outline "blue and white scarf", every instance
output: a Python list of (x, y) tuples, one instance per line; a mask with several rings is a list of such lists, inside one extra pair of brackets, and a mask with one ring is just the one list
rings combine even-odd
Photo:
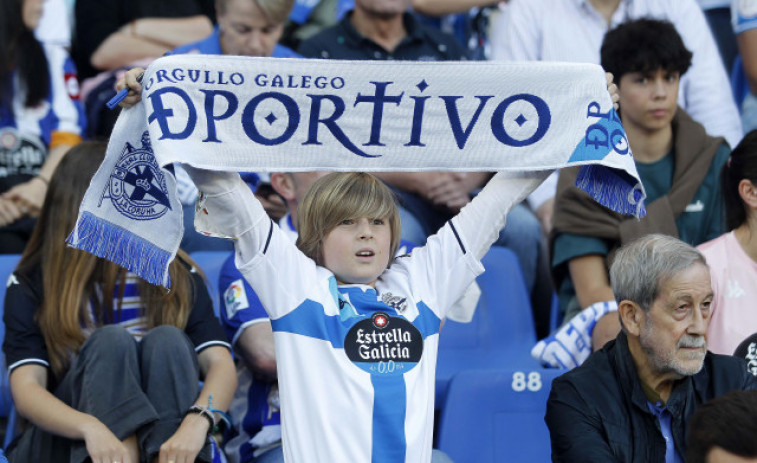
[(415, 171), (452, 170), (456, 171), (549, 170), (574, 165), (593, 165), (579, 183), (596, 200), (619, 213), (643, 215), (643, 192), (624, 131), (607, 92), (604, 72), (597, 65), (558, 63), (332, 61), (296, 59), (275, 59), (198, 55), (173, 55), (156, 60), (144, 73), (142, 103), (122, 112), (111, 137), (106, 156), (82, 202), (78, 222), (69, 239), (70, 245), (116, 262), (154, 284), (170, 285), (167, 268), (181, 241), (182, 219), (171, 167), (176, 161), (211, 170), (244, 171)]

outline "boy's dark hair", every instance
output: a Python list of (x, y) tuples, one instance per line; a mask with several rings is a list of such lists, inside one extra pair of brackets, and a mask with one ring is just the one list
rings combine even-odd
[(605, 71), (612, 73), (617, 85), (623, 75), (634, 72), (645, 72), (663, 69), (669, 72), (678, 72), (681, 76), (688, 70), (691, 64), (692, 53), (686, 48), (681, 38), (671, 22), (659, 20), (644, 18), (626, 22), (611, 30), (605, 35), (601, 49), (601, 64)]
[(700, 406), (689, 421), (689, 432), (686, 459), (687, 463), (705, 463), (709, 452), (715, 447), (719, 447), (729, 453), (747, 458), (757, 457), (757, 421), (755, 417), (757, 413), (757, 391), (734, 391), (710, 401)]

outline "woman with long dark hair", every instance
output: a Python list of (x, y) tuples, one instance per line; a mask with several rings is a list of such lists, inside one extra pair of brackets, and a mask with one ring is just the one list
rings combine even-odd
[(712, 274), (714, 296), (711, 319), (708, 330), (708, 349), (716, 353), (731, 355), (742, 340), (757, 331), (757, 309), (754, 304), (757, 299), (757, 129), (747, 134), (733, 151), (729, 160), (722, 170), (721, 181), (725, 204), (727, 233), (698, 247), (705, 256)]
[[(33, 424), (8, 451), (10, 462), (84, 462), (89, 457), (96, 463), (151, 462), (160, 455), (160, 462), (210, 461), (210, 450), (205, 440), (219, 418), (211, 409), (227, 410), (236, 386), (236, 376), (228, 342), (214, 314), (206, 287), (190, 258), (181, 251), (170, 267), (171, 291), (151, 285), (112, 263), (66, 245), (66, 237), (73, 228), (84, 193), (106, 150), (104, 143), (84, 142), (71, 149), (54, 172), (35, 230), (8, 287), (5, 305), (6, 336), (3, 346), (9, 368), (11, 388), (18, 412)], [(204, 383), (200, 391), (198, 381), (202, 376)]]
[(61, 46), (41, 45), (33, 35), (42, 13), (43, 0), (3, 0), (0, 4), (0, 253), (20, 253), (27, 242), (43, 200), (48, 183), (56, 166), (66, 151), (81, 140), (84, 124), (84, 114), (78, 99), (78, 87), (74, 65), (65, 50)]

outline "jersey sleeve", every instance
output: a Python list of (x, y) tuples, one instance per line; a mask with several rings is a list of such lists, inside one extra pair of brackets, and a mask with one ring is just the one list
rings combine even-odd
[[(303, 254), (278, 226), (269, 220), (266, 240), (264, 245), (252, 259), (246, 262), (241, 262), (237, 253), (237, 267), (256, 294), (271, 319), (277, 319), (295, 309), (305, 300), (312, 296), (314, 285), (318, 285), (323, 279), (314, 261)], [(243, 235), (239, 240), (245, 240)]]
[(468, 287), (475, 281), (475, 277), (484, 271), (483, 266), (470, 250), (451, 220), (441, 228), (438, 233), (429, 237), (425, 246), (415, 248), (410, 255), (398, 258), (392, 269), (398, 268), (406, 273), (411, 287), (419, 299), (425, 302), (441, 318), (445, 318), (453, 305), (460, 299)]
[(36, 364), (49, 367), (49, 359), (42, 332), (35, 320), (35, 314), (41, 303), (41, 297), (31, 281), (14, 273), (9, 278), (4, 304), (4, 311), (3, 318), (6, 330), (3, 345), (8, 372), (11, 373), (15, 368), (27, 364)]
[(219, 288), (221, 296), (221, 309), (220, 313), (222, 325), (228, 338), (235, 344), (244, 330), (251, 325), (270, 320), (255, 292), (236, 267), (232, 253), (223, 265), (219, 278)]
[(195, 228), (199, 231), (216, 236), (234, 237), (236, 266), (259, 298), (271, 319), (276, 319), (291, 311), (304, 301), (312, 291), (312, 285), (317, 284), (320, 273), (315, 263), (301, 252), (289, 238), (269, 217), (246, 183), (236, 174), (213, 172), (184, 166), (202, 193), (199, 204), (202, 213), (195, 215)]
[(195, 350), (198, 354), (203, 350), (208, 347), (219, 345), (231, 349), (231, 347), (218, 320), (214, 314), (213, 305), (205, 283), (199, 273), (192, 269), (192, 277), (195, 295), (192, 308), (184, 331), (190, 339), (194, 346)]

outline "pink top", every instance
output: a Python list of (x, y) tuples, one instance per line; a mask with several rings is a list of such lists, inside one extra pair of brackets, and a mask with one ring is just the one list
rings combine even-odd
[(708, 349), (714, 353), (732, 355), (740, 342), (757, 331), (757, 263), (748, 256), (737, 240), (732, 231), (711, 241), (701, 244), (698, 248), (704, 255), (710, 267), (714, 294), (711, 319), (708, 331)]

